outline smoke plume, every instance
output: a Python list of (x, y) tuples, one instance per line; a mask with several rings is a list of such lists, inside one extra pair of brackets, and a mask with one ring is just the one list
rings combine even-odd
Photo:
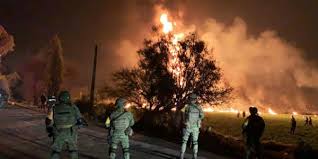
[[(179, 25), (179, 29), (186, 32), (193, 31), (197, 32), (202, 39), (207, 42), (211, 50), (213, 50), (212, 55), (217, 61), (223, 72), (225, 80), (230, 83), (235, 90), (235, 100), (231, 102), (231, 106), (245, 109), (252, 105), (254, 105), (264, 110), (270, 107), (276, 111), (281, 112), (301, 111), (304, 112), (315, 109), (318, 103), (313, 100), (318, 97), (313, 93), (318, 90), (318, 71), (313, 64), (305, 60), (303, 50), (295, 46), (281, 37), (273, 30), (265, 30), (256, 35), (250, 35), (248, 32), (248, 26), (244, 19), (238, 17), (234, 18), (232, 23), (228, 24), (218, 21), (212, 17), (202, 19), (194, 24), (183, 24), (182, 22), (192, 21), (183, 16), (184, 9), (175, 10), (175, 5), (171, 5), (165, 8), (164, 4), (154, 4), (153, 15), (153, 24), (158, 20), (158, 12), (166, 11), (175, 18)], [(136, 63), (135, 53), (136, 47), (132, 44), (136, 44), (136, 39), (128, 39), (120, 41), (119, 53), (126, 52), (125, 56), (120, 60), (129, 65)], [(308, 93), (308, 89), (314, 90)]]
[(278, 36), (276, 32), (272, 30), (266, 30), (255, 36), (248, 35), (247, 30), (248, 28), (246, 22), (240, 18), (235, 18), (232, 24), (226, 25), (210, 18), (203, 24), (197, 27), (197, 30), (201, 36), (213, 49), (213, 54), (223, 70), (225, 79), (233, 86), (236, 91), (238, 103), (247, 105), (255, 105), (261, 107), (273, 107), (277, 110), (282, 112), (287, 110), (291, 111), (294, 109), (304, 111), (311, 107), (313, 103), (306, 101), (304, 92), (304, 88), (318, 88), (318, 70), (316, 69), (302, 57), (303, 53), (301, 49), (297, 48), (282, 38)]

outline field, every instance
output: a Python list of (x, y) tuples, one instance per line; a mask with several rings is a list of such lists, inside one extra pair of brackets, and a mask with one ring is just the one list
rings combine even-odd
[[(309, 144), (315, 149), (318, 149), (318, 117), (312, 116), (313, 122), (314, 127), (304, 126), (305, 121), (303, 115), (296, 115), (295, 117), (297, 122), (297, 126), (296, 130), (295, 135), (289, 134), (290, 126), (290, 119), (291, 115), (278, 115), (262, 114), (261, 116), (265, 119), (266, 125), (265, 131), (262, 140), (265, 141), (272, 141), (277, 143), (290, 144), (297, 144), (300, 139), (302, 139)], [(227, 136), (230, 136), (236, 138), (241, 138), (241, 126), (245, 118), (237, 118), (236, 113), (228, 113), (212, 112), (210, 113), (206, 113), (206, 117), (204, 121), (204, 126), (212, 126), (212, 130)]]

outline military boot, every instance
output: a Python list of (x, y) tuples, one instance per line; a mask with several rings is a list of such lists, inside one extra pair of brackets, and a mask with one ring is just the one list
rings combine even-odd
[(180, 157), (179, 159), (184, 159), (184, 153), (182, 153), (181, 152)]
[(197, 154), (195, 153), (194, 152), (193, 157), (192, 159), (197, 159)]

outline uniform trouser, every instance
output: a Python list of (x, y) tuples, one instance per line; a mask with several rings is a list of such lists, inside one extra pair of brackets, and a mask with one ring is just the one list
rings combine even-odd
[(246, 159), (254, 159), (256, 157), (258, 159), (262, 159), (262, 147), (260, 142), (259, 139), (247, 139), (246, 148)]
[(195, 159), (197, 158), (198, 148), (198, 142), (199, 132), (199, 128), (194, 128), (190, 129), (188, 128), (184, 128), (183, 131), (182, 143), (181, 150), (180, 158), (183, 159), (186, 149), (188, 140), (191, 134), (192, 138), (192, 143), (193, 147), (192, 145), (193, 151), (193, 158)]
[(52, 150), (50, 159), (59, 159), (60, 157), (60, 153), (62, 152), (64, 144), (65, 145), (66, 145), (71, 159), (78, 159), (77, 137), (77, 133), (75, 129), (74, 128), (70, 128), (66, 129), (61, 129), (56, 132), (54, 136), (54, 140), (52, 145), (51, 148)]
[(123, 151), (124, 159), (128, 159), (130, 158), (129, 147), (129, 138), (127, 134), (126, 136), (123, 132), (123, 134), (119, 134), (117, 135), (115, 134), (111, 136), (110, 151), (110, 159), (115, 159), (116, 157), (116, 152), (119, 144), (121, 144), (121, 145), (123, 149)]

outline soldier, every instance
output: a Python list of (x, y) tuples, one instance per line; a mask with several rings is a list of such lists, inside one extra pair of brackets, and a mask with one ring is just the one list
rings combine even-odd
[(263, 118), (258, 115), (258, 111), (256, 107), (250, 107), (249, 110), (251, 115), (247, 117), (245, 121), (242, 126), (242, 133), (243, 135), (246, 148), (246, 158), (249, 159), (253, 158), (254, 155), (257, 159), (261, 159), (262, 157), (262, 153), (260, 139), (264, 131), (265, 125)]
[(110, 117), (108, 117), (105, 123), (106, 128), (109, 128), (109, 131), (107, 139), (110, 147), (109, 149), (109, 153), (110, 159), (115, 159), (116, 157), (116, 153), (118, 145), (120, 142), (123, 149), (124, 159), (128, 159), (130, 158), (129, 147), (129, 136), (132, 136), (133, 132), (131, 127), (134, 125), (134, 119), (132, 113), (125, 110), (124, 107), (126, 103), (126, 100), (122, 98), (118, 98), (116, 101), (115, 106), (115, 111), (111, 113)]
[(290, 133), (293, 134), (295, 133), (296, 125), (296, 121), (293, 115), (292, 114), (291, 122), (291, 126)]
[(309, 123), (309, 120), (307, 116), (304, 118), (306, 118), (305, 121), (305, 125), (306, 127)]
[(71, 159), (78, 159), (77, 144), (77, 138), (78, 134), (77, 132), (78, 126), (87, 126), (87, 124), (84, 119), (83, 119), (79, 110), (75, 105), (71, 103), (70, 95), (68, 91), (62, 91), (58, 97), (58, 103), (53, 107), (51, 109), (46, 119), (47, 130), (49, 134), (49, 137), (53, 136), (53, 143), (51, 147), (52, 150), (50, 159), (60, 159), (60, 154), (62, 150), (64, 145), (67, 145), (68, 150)]
[(190, 134), (192, 137), (193, 158), (193, 159), (197, 159), (198, 148), (198, 144), (199, 130), (201, 126), (201, 121), (203, 120), (204, 116), (204, 114), (202, 108), (198, 105), (197, 104), (197, 95), (195, 94), (191, 94), (190, 97), (190, 101), (182, 110), (183, 113), (184, 111), (184, 124), (181, 150), (180, 155), (180, 159), (183, 159), (186, 150), (187, 142), (189, 138)]
[(244, 110), (242, 114), (243, 118), (247, 117), (246, 116), (246, 112)]
[(308, 124), (309, 126), (313, 126), (312, 121), (311, 115), (309, 118)]
[(41, 109), (45, 110), (46, 104), (46, 100), (47, 100), (45, 95), (43, 93), (40, 98), (41, 102), (40, 109)]

